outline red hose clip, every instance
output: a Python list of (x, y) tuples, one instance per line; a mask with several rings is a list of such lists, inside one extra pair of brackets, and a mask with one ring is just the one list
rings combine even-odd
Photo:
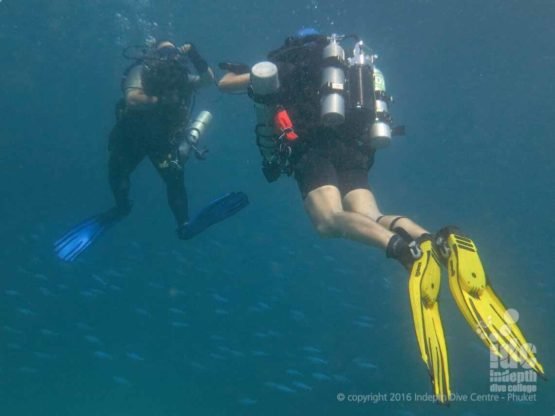
[(293, 124), (288, 114), (286, 109), (282, 107), (279, 107), (274, 117), (274, 122), (275, 126), (279, 133), (289, 141), (293, 141), (298, 139), (298, 135), (295, 133)]

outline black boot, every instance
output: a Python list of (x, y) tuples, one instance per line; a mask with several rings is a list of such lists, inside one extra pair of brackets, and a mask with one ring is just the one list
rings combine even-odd
[(406, 269), (410, 271), (414, 262), (416, 259), (413, 254), (411, 248), (404, 238), (397, 234), (394, 234), (389, 241), (386, 250), (386, 258), (392, 258), (400, 262)]

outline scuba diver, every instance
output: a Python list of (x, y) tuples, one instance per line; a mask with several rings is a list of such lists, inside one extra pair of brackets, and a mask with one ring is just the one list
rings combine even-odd
[[(190, 220), (188, 210), (188, 203), (184, 180), (184, 164), (192, 151), (200, 160), (205, 157), (206, 150), (198, 147), (198, 141), (211, 119), (211, 113), (202, 111), (191, 124), (190, 115), (196, 90), (214, 83), (213, 72), (192, 43), (177, 47), (169, 41), (162, 41), (133, 57), (127, 55), (128, 47), (123, 56), (134, 59), (134, 63), (125, 71), (122, 81), (123, 98), (116, 103), (116, 123), (109, 136), (109, 183), (115, 199), (115, 207), (81, 222), (55, 242), (55, 252), (60, 259), (71, 262), (87, 249), (104, 231), (128, 215), (133, 207), (129, 198), (130, 184), (130, 174), (147, 155), (166, 185), (168, 202), (177, 223), (177, 234), (180, 239), (190, 239), (208, 227), (235, 214), (248, 204), (247, 196), (241, 192), (230, 192), (211, 202)], [(196, 75), (189, 71), (189, 62), (195, 68)]]
[[(257, 124), (255, 129), (256, 139), (262, 158), (262, 171), (268, 182), (273, 182), (282, 174), (294, 176), (304, 201), (304, 207), (316, 230), (323, 237), (345, 238), (383, 249), (387, 258), (396, 259), (409, 273), (409, 295), (418, 345), (432, 381), (435, 396), (440, 403), (448, 403), (451, 396), (447, 349), (438, 304), (442, 265), (447, 270), (450, 289), (458, 307), (468, 322), (492, 352), (528, 366), (543, 376), (544, 370), (507, 309), (493, 291), (484, 271), (476, 246), (471, 239), (455, 227), (446, 227), (433, 234), (407, 217), (382, 213), (368, 182), (368, 173), (373, 164), (376, 151), (388, 145), (393, 135), (405, 134), (403, 126), (394, 126), (389, 111), (390, 98), (386, 93), (384, 77), (375, 64), (377, 58), (357, 36), (323, 35), (314, 29), (306, 28), (285, 40), (283, 46), (270, 52), (267, 60), (251, 67), (240, 63), (221, 63), (220, 68), (228, 71), (217, 83), (221, 91), (232, 93), (246, 92), (254, 102)], [(348, 57), (343, 45), (352, 40), (355, 44)]]

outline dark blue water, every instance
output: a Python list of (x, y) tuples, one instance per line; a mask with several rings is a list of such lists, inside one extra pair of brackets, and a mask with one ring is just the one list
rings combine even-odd
[[(208, 108), (216, 117), (205, 143), (211, 148), (208, 161), (188, 163), (186, 175), (192, 211), (223, 192), (240, 189), (250, 195), (251, 204), (243, 213), (188, 242), (177, 241), (161, 181), (146, 161), (133, 176), (134, 213), (73, 265), (62, 264), (53, 255), (52, 242), (74, 222), (110, 206), (106, 167), (106, 144), (125, 60), (119, 55), (124, 46), (143, 42), (147, 36), (194, 42), (211, 64), (230, 59), (254, 64), (301, 26), (314, 26), (325, 32), (356, 32), (378, 52), (390, 93), (395, 96), (394, 118), (407, 125), (409, 135), (380, 152), (369, 178), (383, 211), (410, 216), (433, 231), (448, 223), (458, 224), (476, 240), (494, 286), (508, 305), (518, 310), (528, 339), (536, 345), (548, 376), (553, 373), (555, 234), (554, 96), (555, 50), (555, 3), (551, 0), (427, 1), (251, 1), (223, 2), (151, 0), (80, 1), (0, 1), (0, 161), (2, 167), (0, 217), (0, 415), (379, 415), (554, 415), (553, 385), (539, 380), (536, 400), (526, 403), (455, 401), (448, 410), (414, 398), (432, 391), (414, 339), (405, 272), (377, 250), (340, 240), (321, 240), (312, 229), (293, 180), (285, 178), (270, 186), (264, 181), (252, 132), (254, 119), (251, 104), (245, 97), (223, 96), (213, 89), (199, 95), (197, 109)], [(484, 394), (489, 392), (489, 355), (455, 308), (444, 279), (441, 307), (449, 347), (453, 389), (460, 394)], [(337, 394), (387, 394), (388, 401), (363, 404), (337, 400)]]

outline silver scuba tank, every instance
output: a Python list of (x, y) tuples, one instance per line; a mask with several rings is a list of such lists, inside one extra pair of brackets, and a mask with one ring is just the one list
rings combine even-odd
[(276, 109), (276, 104), (272, 102), (271, 98), (278, 92), (280, 86), (277, 67), (274, 63), (267, 61), (256, 63), (251, 69), (250, 80), (253, 94), (256, 117), (256, 129), (257, 143), (261, 153), (267, 163), (274, 163), (277, 156), (277, 143), (275, 139), (275, 134), (274, 117)]
[(376, 149), (382, 148), (389, 145), (392, 137), (391, 120), (388, 108), (388, 103), (389, 99), (386, 93), (385, 79), (382, 72), (374, 65), (372, 67), (373, 86), (374, 106), (375, 119), (370, 128), (369, 134), (371, 146)]
[(373, 86), (372, 79), (372, 64), (370, 58), (364, 54), (362, 40), (355, 45), (353, 52), (353, 57), (349, 58), (348, 77), (348, 89), (349, 107), (348, 111), (352, 114), (355, 120), (359, 124), (366, 125), (374, 108), (374, 101), (372, 91)]
[(321, 109), (321, 120), (324, 125), (329, 126), (336, 126), (343, 123), (345, 119), (345, 74), (344, 70), (345, 56), (344, 50), (338, 42), (338, 37), (335, 33), (331, 35), (328, 45), (323, 49), (322, 56), (324, 62), (322, 71), (321, 82), (321, 97), (320, 101)]
[(366, 118), (369, 127), (361, 139), (375, 149), (383, 148), (389, 145), (392, 136), (391, 119), (388, 109), (388, 104), (389, 98), (386, 93), (385, 82), (382, 72), (374, 65), (378, 55), (367, 55), (364, 50), (364, 45), (362, 41), (358, 41), (353, 50), (353, 57), (349, 59), (349, 110), (359, 117), (357, 119)]
[(202, 111), (188, 126), (185, 131), (185, 136), (179, 146), (179, 153), (182, 160), (186, 161), (190, 154), (191, 150), (194, 150), (199, 158), (203, 158), (206, 151), (205, 149), (198, 149), (198, 143), (200, 138), (204, 133), (207, 127), (210, 123), (212, 119), (212, 114), (207, 111)]

